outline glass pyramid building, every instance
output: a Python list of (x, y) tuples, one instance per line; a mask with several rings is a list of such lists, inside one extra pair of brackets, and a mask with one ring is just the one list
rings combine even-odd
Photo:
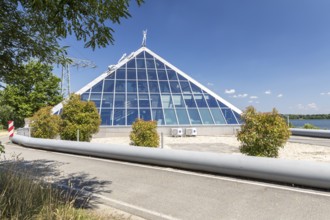
[[(146, 120), (156, 120), (159, 126), (177, 126), (182, 125), (186, 126), (240, 124), (240, 110), (214, 93), (162, 58), (143, 45), (140, 49), (123, 58), (115, 65), (109, 66), (109, 70), (104, 73), (81, 89), (75, 94), (80, 94), (82, 100), (89, 100), (94, 102), (98, 110), (102, 120), (102, 126), (131, 126), (137, 117)], [(59, 112), (63, 106), (61, 104), (53, 108), (53, 112)]]

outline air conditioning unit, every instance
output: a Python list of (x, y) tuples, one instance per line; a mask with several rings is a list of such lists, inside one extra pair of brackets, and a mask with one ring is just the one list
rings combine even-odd
[(186, 133), (186, 136), (197, 136), (197, 129), (195, 128), (186, 128), (185, 132), (186, 131), (185, 135)]
[(183, 133), (183, 132), (182, 128), (172, 128), (171, 131), (171, 135), (174, 137), (182, 137)]

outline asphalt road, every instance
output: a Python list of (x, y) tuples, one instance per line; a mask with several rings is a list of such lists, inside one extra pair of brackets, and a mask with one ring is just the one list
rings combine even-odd
[(314, 145), (325, 146), (330, 147), (330, 139), (328, 138), (317, 138), (313, 137), (295, 136), (291, 136), (288, 141), (290, 142), (301, 143)]
[(52, 180), (58, 184), (69, 185), (75, 188), (81, 188), (94, 194), (90, 202), (90, 206), (100, 203), (111, 206), (148, 219), (284, 219), (329, 219), (330, 213), (330, 192), (326, 192), (309, 189), (303, 189), (273, 184), (207, 174), (203, 174), (160, 167), (142, 165), (117, 161), (93, 158), (81, 156), (36, 150), (22, 147), (12, 144), (6, 144), (6, 157), (8, 158), (15, 154), (24, 159), (18, 162), (19, 169), (33, 170), (36, 175), (49, 181)]

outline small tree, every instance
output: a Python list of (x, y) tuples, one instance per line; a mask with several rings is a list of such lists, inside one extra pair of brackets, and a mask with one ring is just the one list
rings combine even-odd
[(35, 113), (31, 119), (30, 127), (32, 127), (32, 129), (31, 133), (32, 137), (53, 139), (54, 138), (58, 135), (60, 126), (60, 116), (51, 114), (51, 111), (52, 107), (48, 106), (49, 107), (44, 107)]
[(237, 135), (237, 139), (242, 142), (240, 147), (240, 151), (244, 154), (252, 156), (274, 157), (278, 157), (278, 151), (280, 147), (283, 147), (290, 135), (290, 132), (286, 122), (278, 113), (275, 108), (271, 113), (257, 113), (254, 107), (250, 106), (246, 110), (242, 115), (243, 123), (241, 127), (241, 131)]
[(67, 103), (63, 107), (63, 111), (61, 117), (62, 118), (61, 125), (60, 133), (61, 139), (66, 140), (77, 140), (77, 133), (79, 130), (79, 141), (85, 141), (89, 142), (91, 139), (93, 134), (99, 131), (99, 127), (101, 123), (101, 120), (96, 107), (95, 106), (94, 102), (88, 101), (81, 101), (80, 96), (74, 94), (70, 96), (70, 97)]
[(136, 119), (136, 120), (132, 125), (132, 130), (130, 134), (130, 139), (132, 143), (132, 145), (138, 146), (153, 147), (158, 147), (159, 145), (159, 136), (157, 132), (157, 122), (155, 121), (145, 121), (142, 119)]

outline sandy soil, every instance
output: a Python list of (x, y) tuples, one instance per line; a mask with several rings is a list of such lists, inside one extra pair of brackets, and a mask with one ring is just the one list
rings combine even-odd
[[(235, 136), (219, 136), (215, 137), (203, 136), (196, 137), (164, 137), (164, 148), (184, 150), (202, 151), (219, 153), (240, 154), (239, 149), (240, 144), (237, 140)], [(287, 142), (283, 149), (281, 147), (279, 154), (279, 158), (287, 159), (304, 160), (326, 162), (330, 163), (330, 147), (298, 143)], [(92, 142), (99, 143), (118, 144), (129, 145), (130, 142), (129, 137), (110, 137), (108, 138), (96, 138), (92, 140)]]

